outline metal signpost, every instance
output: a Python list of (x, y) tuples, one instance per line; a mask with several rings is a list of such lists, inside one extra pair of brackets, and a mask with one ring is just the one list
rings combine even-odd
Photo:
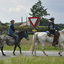
[(30, 22), (31, 27), (35, 28), (33, 29), (35, 30), (31, 30), (34, 32), (34, 54), (36, 57), (36, 52), (35, 41), (35, 33), (37, 30), (34, 29), (37, 28), (38, 27), (40, 22), (39, 21), (39, 17), (28, 17), (28, 18)]

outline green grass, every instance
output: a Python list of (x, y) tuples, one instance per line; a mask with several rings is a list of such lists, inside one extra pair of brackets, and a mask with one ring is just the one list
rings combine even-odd
[(64, 57), (49, 57), (45, 56), (41, 57), (29, 57), (25, 56), (21, 56), (19, 57), (9, 58), (1, 60), (0, 59), (0, 64), (64, 64)]
[[(32, 44), (32, 36), (34, 35), (29, 35), (29, 40), (27, 41), (24, 37), (21, 41), (21, 47), (22, 51), (29, 51)], [(53, 51), (58, 51), (59, 49), (59, 47), (53, 47), (52, 44), (50, 44), (46, 43), (44, 49), (44, 50), (48, 51), (46, 50), (50, 51), (48, 50)], [(6, 45), (4, 46), (4, 50), (13, 50), (14, 48), (14, 46), (10, 46)], [(41, 51), (41, 45), (39, 44), (36, 48), (37, 51)], [(20, 50), (18, 48), (15, 50)]]
[[(50, 45), (45, 45), (44, 50), (49, 51), (58, 51), (59, 49), (59, 47), (54, 47)], [(21, 46), (21, 50), (24, 51), (29, 51), (31, 46), (30, 44), (26, 43), (22, 43)], [(13, 50), (14, 48), (14, 46), (10, 46), (6, 45), (4, 46), (4, 50)], [(36, 51), (41, 51), (41, 45), (39, 45), (36, 47)], [(18, 46), (16, 50), (19, 50)]]

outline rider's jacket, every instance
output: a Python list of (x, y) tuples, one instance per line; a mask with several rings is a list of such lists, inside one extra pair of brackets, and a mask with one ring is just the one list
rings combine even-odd
[(54, 24), (52, 20), (51, 22), (49, 22), (48, 30), (50, 31), (51, 30), (55, 30)]
[(15, 33), (14, 24), (11, 23), (9, 27), (8, 34), (14, 34)]

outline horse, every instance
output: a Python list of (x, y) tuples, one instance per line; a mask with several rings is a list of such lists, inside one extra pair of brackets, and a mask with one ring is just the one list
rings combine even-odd
[[(35, 48), (40, 42), (41, 44), (41, 48), (43, 52), (46, 56), (48, 56), (45, 52), (44, 50), (45, 42), (52, 44), (53, 42), (54, 37), (49, 37), (46, 32), (36, 32), (35, 35), (35, 39), (34, 39), (34, 35), (33, 34), (32, 44), (30, 50), (30, 52), (31, 50), (33, 55), (34, 47), (34, 40), (35, 40)], [(59, 49), (59, 53), (58, 53), (61, 57), (62, 55), (60, 54), (64, 51), (64, 29), (61, 31), (59, 31), (60, 35), (58, 39)], [(61, 46), (63, 49), (63, 50), (61, 50)]]
[[(20, 55), (21, 53), (22, 55), (21, 50), (20, 44), (18, 45), (15, 44), (15, 39), (12, 37), (8, 35), (4, 35), (0, 36), (0, 45), (1, 51), (3, 56), (6, 56), (3, 51), (3, 47), (6, 43), (8, 46), (12, 46), (15, 45), (13, 53), (13, 55), (15, 55), (15, 51), (17, 47), (20, 49)], [(19, 40), (21, 41), (23, 37), (27, 39), (28, 41), (29, 39), (29, 37), (27, 31), (20, 31), (17, 35), (19, 36)], [(20, 43), (21, 42), (19, 42), (19, 43)]]

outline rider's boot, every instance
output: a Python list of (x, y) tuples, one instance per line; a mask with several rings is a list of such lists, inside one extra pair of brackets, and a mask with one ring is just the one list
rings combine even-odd
[(54, 34), (54, 38), (52, 46), (55, 46), (56, 44), (55, 36)]

